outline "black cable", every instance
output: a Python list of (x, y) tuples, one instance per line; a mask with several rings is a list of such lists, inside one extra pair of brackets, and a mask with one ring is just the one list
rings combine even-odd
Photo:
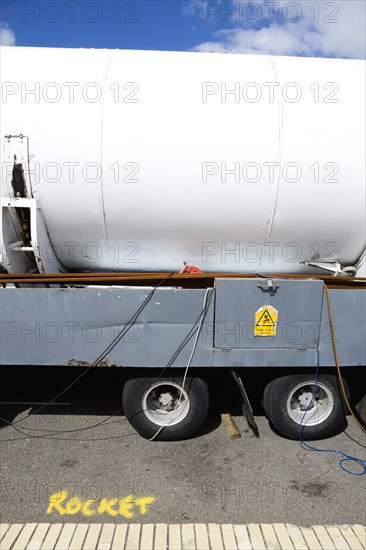
[[(81, 438), (75, 439), (77, 438), (66, 438), (54, 437), (50, 437), (49, 440), (65, 441), (84, 442), (89, 442), (104, 441), (116, 439), (121, 439), (126, 437), (135, 436), (139, 434), (137, 432), (133, 432), (131, 433), (118, 436), (114, 436), (102, 438), (81, 439)], [(17, 438), (14, 438), (2, 439), (3, 443), (4, 442), (20, 441), (28, 439), (28, 437), (21, 437)]]
[(343, 433), (350, 439), (355, 443), (362, 447), (362, 448), (366, 449), (366, 445), (365, 445), (361, 443), (355, 439), (349, 434), (348, 434), (346, 430), (345, 429)]
[(157, 288), (158, 288), (168, 279), (174, 274), (170, 272), (170, 274), (157, 284), (149, 294), (146, 298), (142, 304), (132, 317), (120, 332), (109, 345), (99, 356), (94, 362), (91, 366), (98, 366), (103, 360), (115, 347), (132, 326), (134, 325), (139, 315), (150, 301)]
[[(79, 380), (85, 376), (90, 369), (98, 365), (114, 348), (128, 331), (134, 324), (138, 316), (150, 301), (157, 288), (160, 286), (174, 274), (170, 272), (167, 277), (166, 277), (155, 286), (146, 298), (143, 303), (120, 332), (100, 355), (93, 364), (86, 368), (80, 376), (79, 376), (61, 392), (52, 399), (39, 408), (32, 412), (32, 414), (36, 414), (48, 406), (56, 401), (59, 397), (63, 395), (76, 384)], [(18, 421), (14, 421), (10, 423), (1, 417), (0, 420), (11, 426), (15, 429), (14, 426), (26, 419), (19, 419)], [(41, 436), (32, 436), (36, 438)]]
[[(92, 367), (93, 366), (88, 366), (83, 372), (80, 376), (79, 376), (61, 392), (52, 399), (39, 408), (32, 412), (32, 414), (36, 414), (48, 406), (55, 402), (57, 398), (64, 394), (72, 387), (83, 377), (87, 374)], [(19, 423), (20, 422), (26, 419), (19, 419), (19, 420), (12, 422), (11, 423), (12, 426)], [(1, 417), (0, 418), (1, 421), (7, 422), (6, 420)]]
[(213, 293), (213, 288), (207, 300), (205, 308), (201, 311), (199, 316), (191, 329), (169, 361), (159, 374), (158, 377), (161, 377), (167, 369), (171, 367), (177, 357), (185, 346), (194, 335), (198, 329), (199, 323), (202, 317), (206, 315)]
[(50, 438), (54, 435), (66, 433), (70, 433), (92, 429), (98, 427), (103, 424), (108, 423), (114, 423), (112, 422), (108, 422), (123, 410), (123, 407), (116, 411), (111, 415), (99, 422), (90, 426), (82, 428), (77, 428), (69, 430), (52, 430), (45, 428), (44, 429), (40, 428), (29, 428), (25, 427), (22, 429), (30, 431), (49, 432), (51, 433), (47, 434), (39, 435), (28, 434), (20, 429), (14, 426), (12, 422), (4, 420), (5, 423), (13, 427), (17, 431), (23, 435), (25, 435), (30, 438)]
[[(28, 438), (39, 439), (59, 440), (66, 441), (86, 441), (82, 439), (61, 438), (55, 437), (55, 435), (79, 432), (95, 428), (105, 423), (116, 416), (123, 408), (120, 409), (105, 419), (91, 426), (69, 430), (51, 430), (36, 428), (23, 428), (32, 431), (37, 431), (50, 432), (50, 433), (39, 435), (29, 434), (16, 427), (15, 425), (25, 419), (21, 419), (15, 422), (10, 422), (0, 418), (4, 422), (15, 429), (19, 433), (26, 437), (1, 440), (6, 442), (13, 441), (17, 441)], [(201, 312), (193, 326), (167, 364), (159, 375), (159, 377), (172, 365), (176, 358), (198, 329), (198, 326), (202, 317), (205, 317), (211, 301), (213, 293), (213, 288), (208, 297), (205, 308)], [(155, 287), (144, 302), (143, 305), (145, 307), (148, 299), (150, 300), (157, 287)], [(108, 439), (114, 439), (112, 438), (106, 438), (102, 439), (94, 438), (87, 441), (96, 441)], [(118, 344), (116, 341), (120, 335), (118, 335), (108, 347), (109, 348), (113, 343)], [(52, 402), (49, 402), (36, 411), (37, 412), (45, 407)], [(158, 285), (160, 286), (166, 279), (165, 279)], [(140, 306), (138, 311), (142, 310)], [(74, 383), (81, 378), (79, 377)], [(92, 367), (88, 367), (88, 370)]]
[[(0, 420), (11, 426), (19, 433), (26, 437), (1, 440), (5, 442), (16, 441), (29, 438), (40, 439), (45, 439), (65, 441), (100, 441), (114, 439), (114, 437), (108, 438), (94, 438), (89, 440), (53, 437), (54, 435), (80, 432), (95, 428), (106, 423), (113, 418), (123, 410), (122, 407), (110, 416), (95, 424), (87, 427), (68, 430), (52, 430), (36, 428), (23, 428), (32, 431), (41, 431), (50, 433), (39, 435), (29, 434), (14, 426), (25, 419), (21, 419), (15, 422), (10, 422), (0, 417)], [(83, 373), (62, 392), (53, 399), (31, 414), (35, 414), (49, 405), (53, 402), (70, 388), (95, 365), (97, 365), (119, 342), (125, 334), (136, 321), (137, 317), (146, 306), (151, 299), (156, 289), (164, 283), (173, 274), (170, 274), (158, 284), (153, 289), (140, 307), (130, 320), (93, 364), (86, 369)], [(201, 318), (206, 316), (213, 293), (213, 288), (208, 297), (205, 307), (201, 312), (193, 326), (168, 363), (161, 372), (159, 377), (172, 365), (177, 357), (185, 346), (197, 331)], [(116, 436), (120, 438), (125, 436)]]
[[(115, 422), (119, 422), (123, 420), (122, 418), (114, 421), (111, 420), (117, 416), (117, 415), (123, 411), (123, 407), (122, 407), (101, 421), (88, 427), (90, 429), (97, 427), (102, 424), (112, 424)], [(75, 431), (79, 431), (79, 429), (69, 430), (53, 430), (45, 428), (22, 427), (23, 429), (34, 432), (46, 432), (63, 433)], [(10, 426), (13, 425), (11, 421), (4, 420), (4, 422)], [(23, 420), (27, 419), (28, 417), (27, 415)]]

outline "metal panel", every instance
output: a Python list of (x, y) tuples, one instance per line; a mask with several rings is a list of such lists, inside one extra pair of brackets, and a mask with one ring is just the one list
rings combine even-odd
[[(322, 294), (322, 284), (317, 281), (291, 281), (277, 280), (280, 287), (274, 297), (265, 293), (264, 299), (256, 285), (264, 279), (242, 280), (216, 280), (216, 300), (211, 300), (191, 367), (307, 367), (317, 365), (317, 343), (319, 338), (320, 366), (334, 366), (334, 360), (330, 335), (327, 304)], [(105, 350), (150, 294), (152, 287), (56, 288), (0, 288), (0, 365), (75, 365), (88, 366)], [(205, 294), (205, 289), (159, 288), (139, 316), (135, 324), (111, 352), (100, 366), (159, 367), (166, 366), (195, 324), (202, 310)], [(330, 290), (338, 353), (341, 366), (366, 365), (366, 289)], [(263, 303), (271, 303), (279, 312), (279, 335), (275, 337), (256, 337), (257, 347), (243, 346), (249, 342), (233, 342), (237, 347), (229, 347), (228, 342), (235, 340), (236, 331), (229, 333), (229, 323), (242, 323), (243, 317), (253, 324), (253, 314)], [(302, 340), (287, 342), (281, 330), (282, 322), (298, 325), (303, 331)], [(186, 367), (193, 346), (193, 336), (171, 364), (175, 367)], [(321, 331), (312, 341), (314, 323)], [(221, 326), (215, 333), (216, 347), (213, 342), (214, 330)], [(221, 348), (217, 345), (221, 337)]]
[[(269, 279), (217, 279), (216, 284), (215, 332), (214, 342), (215, 348), (238, 349), (295, 349), (304, 350), (317, 347), (319, 340), (319, 327), (322, 303), (323, 283), (319, 280), (310, 280), (272, 279), (273, 287), (268, 286)], [(255, 336), (255, 313), (266, 305), (274, 307), (278, 312), (276, 336)]]
[[(4, 365), (77, 365), (88, 366), (106, 349), (140, 307), (151, 292), (153, 288), (120, 287), (118, 288), (52, 289), (15, 289), (8, 288), (0, 290), (0, 315), (1, 339), (0, 362)], [(155, 291), (151, 300), (142, 311), (134, 325), (111, 352), (101, 366), (163, 367), (167, 365), (198, 319), (203, 307), (205, 290), (160, 288)], [(212, 330), (206, 328), (213, 322), (213, 299), (201, 332), (207, 336), (201, 340), (191, 365), (212, 364)], [(193, 346), (194, 335), (184, 347), (172, 365), (179, 367), (186, 365)]]
[(214, 349), (213, 367), (292, 367), (296, 368), (301, 367), (309, 367), (316, 366), (317, 362), (317, 354), (315, 349), (308, 349), (304, 350), (294, 349), (247, 349)]
[[(333, 325), (339, 362), (341, 366), (366, 366), (366, 289), (350, 290), (333, 289), (329, 291), (333, 318)], [(319, 349), (320, 357), (320, 364), (324, 366), (335, 366), (334, 354), (331, 343), (331, 335), (327, 302), (324, 299), (321, 324)]]

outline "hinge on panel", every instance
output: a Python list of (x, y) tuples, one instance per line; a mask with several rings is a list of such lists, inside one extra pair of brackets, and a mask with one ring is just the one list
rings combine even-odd
[(222, 351), (227, 353), (231, 351), (233, 349), (229, 346), (225, 345), (221, 348), (222, 350)]
[(265, 282), (258, 284), (257, 287), (261, 289), (261, 290), (265, 292), (269, 292), (272, 297), (276, 292), (280, 285), (278, 285), (271, 279), (266, 279)]

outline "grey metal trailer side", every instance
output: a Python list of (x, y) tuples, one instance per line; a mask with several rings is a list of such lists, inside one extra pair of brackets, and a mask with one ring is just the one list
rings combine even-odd
[[(122, 367), (134, 370), (123, 391), (123, 405), (127, 418), (143, 437), (168, 440), (186, 438), (195, 432), (205, 420), (209, 406), (209, 393), (204, 373), (251, 366), (261, 378), (261, 368), (268, 367), (273, 374), (264, 390), (263, 403), (267, 417), (278, 432), (287, 437), (296, 438), (301, 424), (303, 439), (325, 437), (337, 431), (345, 420), (346, 408), (335, 366), (334, 344), (343, 373), (354, 367), (366, 366), (366, 295), (365, 280), (333, 277), (328, 289), (331, 307), (333, 334), (332, 338), (329, 311), (324, 280), (318, 277), (261, 277), (217, 276), (208, 287), (200, 288), (193, 284), (194, 278), (181, 277), (180, 283), (161, 276), (157, 285), (145, 282), (111, 285), (81, 283), (67, 283), (36, 286), (37, 280), (28, 276), (28, 286), (21, 282), (21, 276), (1, 275), (0, 303), (1, 319), (0, 365), (45, 365)], [(100, 274), (96, 281), (101, 278), (108, 282), (107, 275)], [(318, 382), (314, 379), (317, 368), (319, 372)]]

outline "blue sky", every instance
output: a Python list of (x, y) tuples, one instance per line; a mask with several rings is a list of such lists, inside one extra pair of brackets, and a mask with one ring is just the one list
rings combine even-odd
[(186, 0), (2, 0), (0, 4), (0, 36), (2, 44), (22, 46), (121, 48), (129, 49), (215, 51), (241, 53), (365, 58), (365, 3), (361, 0), (343, 0), (339, 1), (309, 0)]

